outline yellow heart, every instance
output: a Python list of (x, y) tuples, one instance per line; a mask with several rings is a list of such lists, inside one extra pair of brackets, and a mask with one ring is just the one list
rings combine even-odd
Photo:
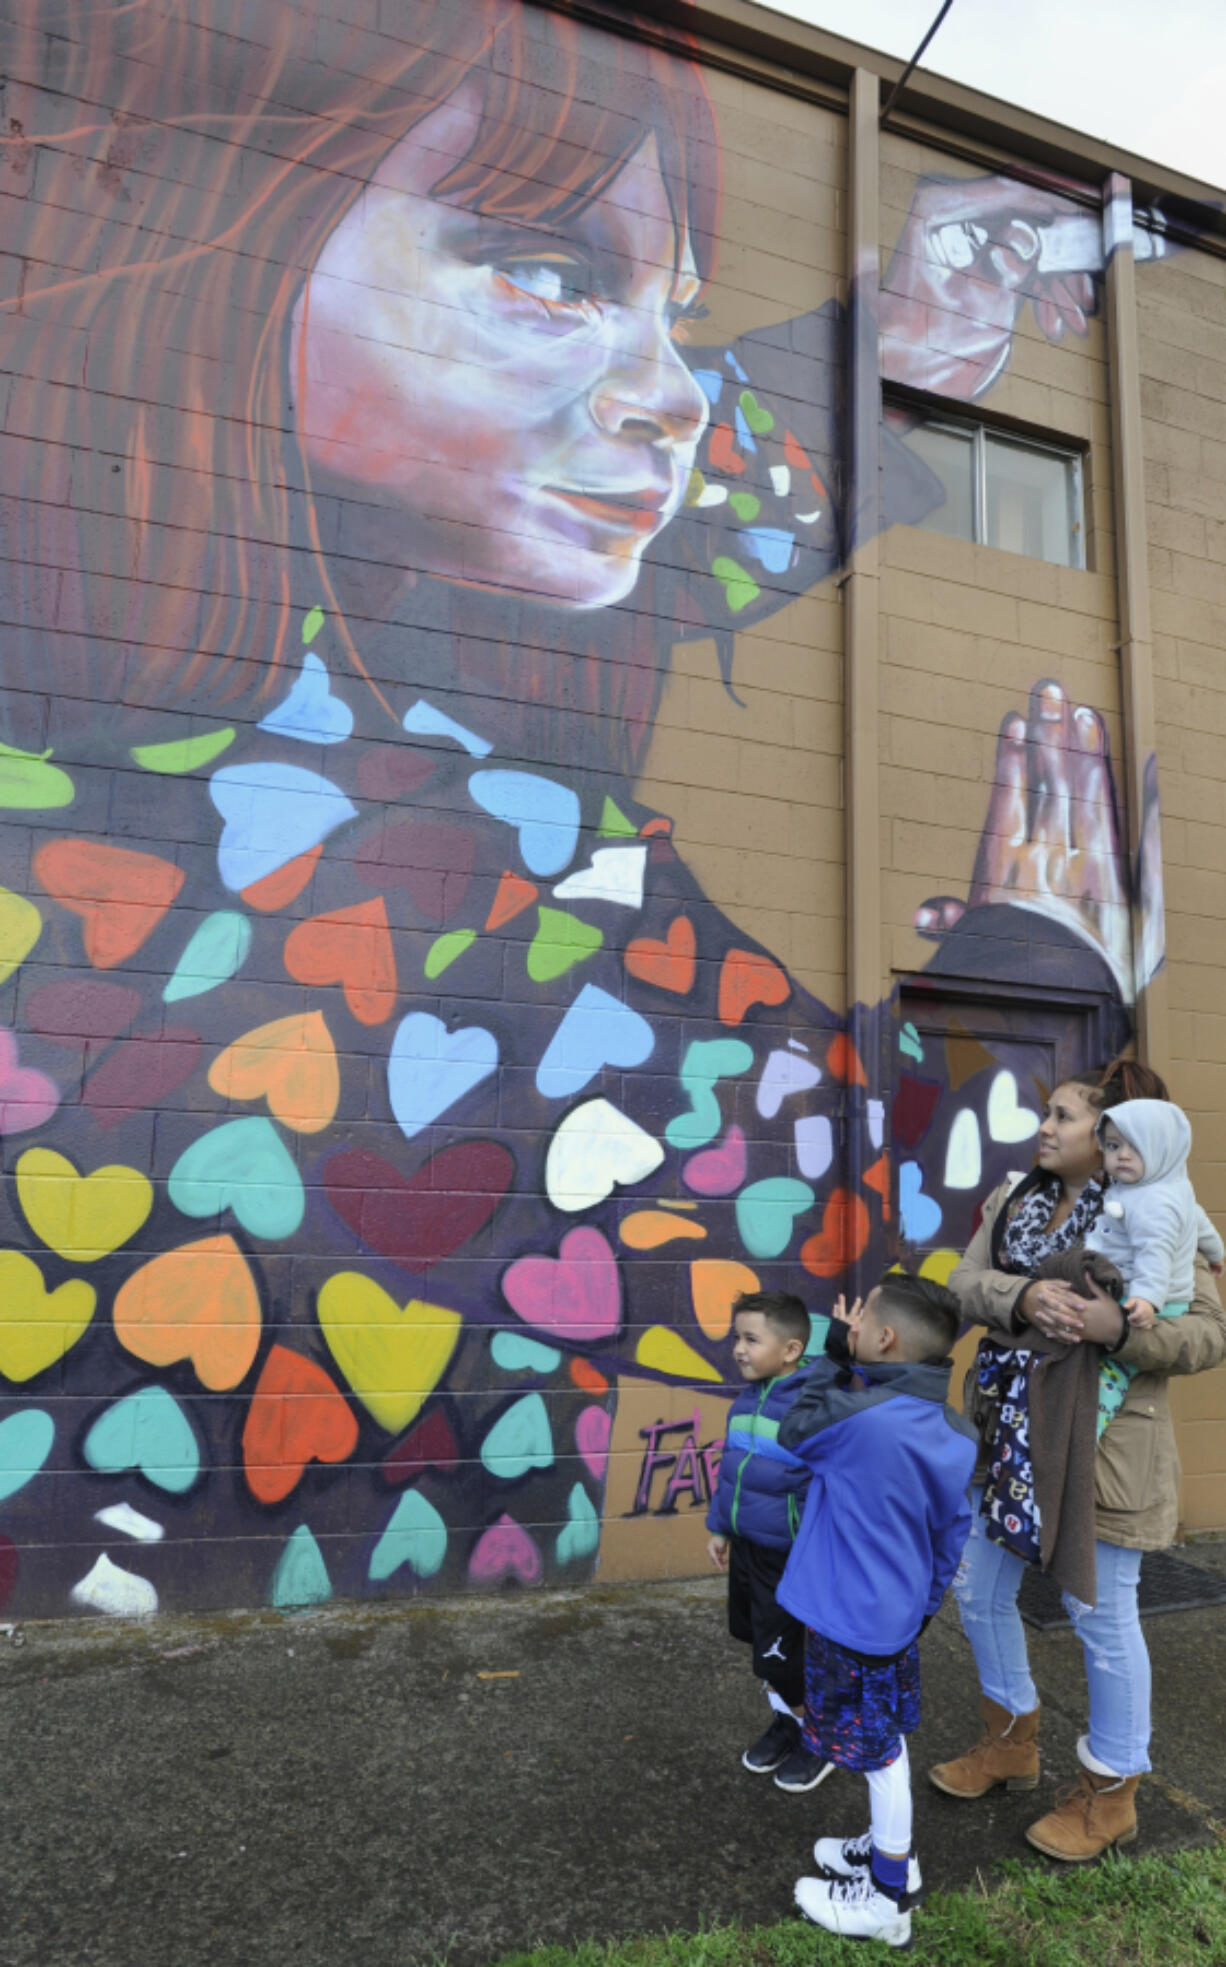
[(61, 1256), (78, 1263), (94, 1262), (118, 1249), (140, 1229), (152, 1209), (154, 1194), (151, 1182), (136, 1169), (121, 1165), (107, 1165), (83, 1176), (68, 1158), (50, 1149), (32, 1148), (23, 1153), (16, 1166), (18, 1195), (28, 1223), (40, 1240)]
[(333, 1357), (353, 1392), (381, 1427), (397, 1433), (411, 1421), (439, 1381), (459, 1339), (461, 1316), (447, 1308), (415, 1299), (402, 1306), (369, 1277), (344, 1271), (329, 1278), (319, 1292), (318, 1311), (321, 1328)]
[(40, 911), (28, 899), (9, 890), (0, 888), (0, 983), (7, 979), (37, 943), (43, 925)]
[(83, 1280), (71, 1279), (48, 1294), (38, 1264), (18, 1251), (0, 1250), (0, 1374), (12, 1382), (25, 1382), (57, 1362), (78, 1341), (92, 1319), (97, 1297), (92, 1286)]
[(264, 1096), (273, 1117), (298, 1132), (319, 1132), (335, 1117), (340, 1091), (339, 1072), (335, 1047), (321, 1012), (283, 1018), (254, 1029), (233, 1042), (214, 1061), (208, 1076), (210, 1086), (223, 1097), (243, 1102)]

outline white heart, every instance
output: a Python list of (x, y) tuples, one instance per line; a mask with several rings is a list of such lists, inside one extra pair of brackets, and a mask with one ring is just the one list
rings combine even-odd
[(75, 1604), (110, 1616), (134, 1618), (149, 1617), (158, 1610), (158, 1594), (152, 1583), (117, 1566), (104, 1554), (99, 1556), (89, 1573), (72, 1588), (70, 1596)]
[(785, 1097), (808, 1090), (818, 1084), (822, 1076), (820, 1068), (794, 1051), (776, 1050), (769, 1054), (760, 1080), (756, 1098), (757, 1111), (765, 1118), (772, 1118), (778, 1113)]
[(946, 1188), (973, 1189), (979, 1185), (982, 1171), (981, 1142), (978, 1122), (972, 1109), (964, 1108), (957, 1115), (951, 1129), (948, 1145), (944, 1180)]
[(799, 1172), (810, 1181), (819, 1179), (830, 1167), (833, 1157), (832, 1121), (825, 1115), (810, 1115), (797, 1120), (793, 1126)]
[(552, 890), (559, 899), (597, 901), (638, 909), (642, 908), (647, 846), (643, 845), (598, 849), (593, 852), (591, 866), (569, 876)]
[(1021, 1142), (1032, 1137), (1039, 1128), (1039, 1117), (1037, 1113), (1018, 1105), (1018, 1087), (1014, 1074), (1008, 1070), (1002, 1070), (994, 1077), (989, 1094), (987, 1112), (988, 1132), (993, 1141), (1012, 1144)]
[(574, 1109), (560, 1124), (549, 1146), (545, 1175), (548, 1198), (557, 1209), (573, 1213), (591, 1208), (607, 1199), (615, 1185), (627, 1186), (640, 1182), (657, 1169), (664, 1160), (664, 1148), (653, 1137), (604, 1099), (593, 1099)]

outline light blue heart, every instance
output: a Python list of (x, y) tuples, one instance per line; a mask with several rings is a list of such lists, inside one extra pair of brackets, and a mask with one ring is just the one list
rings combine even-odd
[(294, 1531), (283, 1549), (271, 1582), (270, 1600), (274, 1607), (287, 1609), (328, 1602), (333, 1596), (332, 1586), (324, 1559), (317, 1542), (309, 1528), (304, 1523)]
[(185, 1216), (208, 1218), (229, 1207), (247, 1233), (265, 1240), (280, 1240), (299, 1228), (305, 1211), (305, 1194), (297, 1167), (272, 1122), (264, 1115), (230, 1120), (201, 1137), (181, 1154), (171, 1171), (167, 1189), (171, 1201)]
[(572, 860), (579, 839), (580, 799), (571, 788), (538, 775), (508, 770), (477, 771), (469, 780), (469, 790), (477, 805), (518, 830), (520, 854), (531, 873), (547, 877), (561, 871)]
[(493, 1363), (504, 1371), (513, 1372), (528, 1370), (538, 1373), (551, 1373), (561, 1361), (561, 1352), (518, 1333), (510, 1331), (498, 1331), (490, 1344)]
[(681, 1083), (691, 1102), (691, 1109), (670, 1119), (664, 1133), (671, 1146), (684, 1150), (703, 1146), (715, 1139), (722, 1129), (723, 1118), (715, 1087), (722, 1078), (741, 1076), (754, 1063), (754, 1055), (750, 1046), (742, 1040), (721, 1039), (707, 1041), (695, 1040), (689, 1045), (681, 1066)]
[(645, 1062), (654, 1048), (655, 1035), (649, 1023), (638, 1013), (599, 987), (588, 983), (577, 996), (551, 1040), (536, 1073), (536, 1088), (546, 1098), (561, 1099), (579, 1093), (607, 1066), (629, 1070)]
[(173, 1494), (182, 1494), (191, 1487), (200, 1472), (200, 1450), (193, 1428), (177, 1401), (161, 1386), (148, 1386), (124, 1397), (101, 1415), (85, 1439), (83, 1453), (88, 1464), (99, 1473), (117, 1474), (134, 1468), (156, 1487)]
[(490, 1474), (505, 1480), (514, 1480), (533, 1469), (546, 1469), (552, 1466), (555, 1458), (551, 1429), (544, 1400), (538, 1392), (520, 1398), (498, 1418), (482, 1443), (480, 1460)]
[(354, 723), (353, 713), (343, 701), (331, 693), (329, 675), (323, 660), (313, 652), (307, 652), (302, 671), (285, 699), (260, 722), (258, 728), (282, 737), (309, 743), (332, 744), (341, 742), (351, 735)]
[(326, 839), (337, 827), (356, 816), (356, 808), (339, 788), (318, 774), (284, 763), (257, 762), (220, 769), (210, 779), (210, 795), (225, 824), (218, 850), (219, 871), (226, 888), (239, 892), (269, 875)]
[(406, 1564), (421, 1578), (431, 1578), (439, 1572), (446, 1556), (448, 1535), (444, 1520), (436, 1508), (416, 1490), (409, 1490), (400, 1500), (371, 1557), (368, 1575), (373, 1582), (385, 1580)]
[(808, 1184), (793, 1177), (772, 1177), (755, 1182), (741, 1191), (735, 1204), (738, 1232), (747, 1251), (755, 1258), (774, 1258), (784, 1253), (792, 1238), (796, 1217), (814, 1206), (815, 1192)]
[(495, 1036), (484, 1027), (470, 1026), (452, 1032), (434, 1014), (412, 1013), (400, 1023), (392, 1043), (388, 1067), (389, 1098), (396, 1121), (407, 1138), (413, 1138), (495, 1071), (500, 1053)]
[(922, 1170), (916, 1161), (907, 1161), (899, 1166), (899, 1207), (904, 1240), (911, 1243), (923, 1243), (931, 1241), (938, 1233), (942, 1220), (941, 1206), (932, 1197), (922, 1193)]
[(223, 910), (209, 915), (196, 929), (163, 990), (163, 1000), (169, 1003), (205, 993), (236, 974), (246, 959), (251, 945), (252, 931), (249, 919), (233, 911)]
[(595, 1508), (581, 1483), (575, 1483), (568, 1500), (568, 1521), (558, 1535), (556, 1548), (559, 1563), (567, 1563), (583, 1560), (595, 1554), (600, 1542), (600, 1522)]
[(735, 407), (734, 417), (738, 443), (742, 451), (751, 454), (756, 452), (757, 447), (742, 409), (739, 404)]
[(482, 758), (488, 756), (493, 747), (491, 742), (482, 738), (426, 701), (419, 699), (406, 714), (403, 720), (403, 728), (409, 733), (419, 735), (436, 735), (451, 739), (458, 743), (473, 757)]
[(768, 572), (778, 574), (786, 572), (792, 564), (795, 548), (795, 535), (790, 531), (774, 528), (755, 527), (745, 530), (739, 537), (741, 542)]
[(0, 1425), (0, 1502), (16, 1493), (38, 1473), (47, 1459), (53, 1445), (55, 1430), (52, 1417), (43, 1410), (31, 1408), (11, 1414)]
[(718, 371), (701, 369), (696, 369), (691, 371), (694, 380), (703, 391), (712, 407), (717, 405), (722, 392), (724, 380)]

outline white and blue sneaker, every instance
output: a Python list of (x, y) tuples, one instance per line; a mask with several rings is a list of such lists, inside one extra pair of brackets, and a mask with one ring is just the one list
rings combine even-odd
[[(856, 1837), (843, 1840), (831, 1837), (819, 1839), (813, 1847), (814, 1860), (823, 1874), (831, 1878), (847, 1878), (871, 1868), (872, 1835), (870, 1830)], [(914, 1908), (923, 1902), (922, 1874), (918, 1860), (913, 1852), (909, 1858), (906, 1889), (902, 1902), (905, 1908)]]
[(874, 1940), (899, 1950), (911, 1947), (911, 1911), (879, 1889), (869, 1869), (858, 1869), (849, 1876), (824, 1879), (802, 1877), (793, 1890), (798, 1911), (809, 1921), (835, 1935), (852, 1939)]

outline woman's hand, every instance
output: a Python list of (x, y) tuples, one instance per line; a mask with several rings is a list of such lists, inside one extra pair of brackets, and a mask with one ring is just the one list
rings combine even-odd
[(1085, 1335), (1085, 1315), (1092, 1308), (1087, 1300), (1077, 1295), (1068, 1283), (1055, 1279), (1035, 1279), (1028, 1285), (1018, 1301), (1017, 1308), (1024, 1320), (1045, 1336), (1069, 1343), (1079, 1342)]

